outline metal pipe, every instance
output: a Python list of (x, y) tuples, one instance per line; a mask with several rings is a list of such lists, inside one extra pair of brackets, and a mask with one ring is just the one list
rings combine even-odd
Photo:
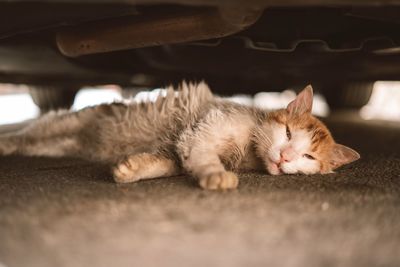
[(176, 13), (172, 12), (160, 14), (155, 14), (147, 16), (135, 16), (119, 18), (85, 24), (67, 28), (57, 33), (56, 38), (57, 45), (60, 51), (66, 56), (71, 57), (115, 51), (146, 47), (187, 42), (222, 37), (236, 33), (255, 23), (262, 13), (263, 9), (224, 9), (208, 8), (206, 9), (196, 9), (182, 10)]

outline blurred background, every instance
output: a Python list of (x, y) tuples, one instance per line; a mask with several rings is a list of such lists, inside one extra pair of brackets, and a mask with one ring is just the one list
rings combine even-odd
[[(357, 111), (359, 116), (365, 120), (372, 120), (376, 119), (388, 121), (400, 121), (400, 82), (394, 81), (378, 81), (374, 83), (371, 96), (367, 104)], [(83, 87), (76, 95), (71, 108), (73, 110), (79, 110), (86, 107), (103, 103), (141, 101), (153, 101), (160, 93), (163, 89), (156, 89), (149, 91), (137, 89), (126, 90), (117, 85), (107, 85), (96, 87)], [(40, 109), (35, 103), (30, 94), (29, 87), (24, 85), (6, 84), (0, 84), (0, 124), (9, 124), (21, 122), (25, 120), (36, 118), (41, 114)], [(289, 102), (295, 98), (296, 92), (290, 88), (281, 92), (261, 92), (254, 95), (246, 95), (240, 94), (231, 96), (226, 98), (232, 101), (246, 105), (267, 109), (275, 109), (284, 108)], [(313, 111), (314, 115), (321, 117), (327, 117), (331, 111), (327, 102), (323, 95), (316, 93), (314, 97), (314, 102)]]

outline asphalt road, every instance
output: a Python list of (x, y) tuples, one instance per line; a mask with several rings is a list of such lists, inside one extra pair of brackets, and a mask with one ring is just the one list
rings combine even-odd
[(330, 125), (337, 140), (355, 148), (360, 152), (363, 159), (330, 175), (271, 176), (260, 174), (246, 174), (241, 176), (239, 189), (233, 192), (207, 192), (199, 189), (193, 181), (185, 177), (152, 180), (133, 184), (117, 185), (112, 180), (107, 167), (75, 159), (60, 159), (13, 157), (0, 158), (0, 266), (18, 267), (77, 266), (300, 266), (308, 267), (319, 266), (400, 266), (400, 126), (375, 123), (346, 122), (333, 120)]

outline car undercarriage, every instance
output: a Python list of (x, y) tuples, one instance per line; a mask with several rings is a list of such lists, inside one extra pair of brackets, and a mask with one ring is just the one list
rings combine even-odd
[(216, 91), (225, 93), (244, 92), (253, 93), (262, 90), (280, 90), (292, 86), (299, 86), (312, 82), (322, 89), (351, 82), (368, 82), (378, 80), (399, 80), (398, 66), (400, 61), (400, 28), (398, 16), (400, 7), (383, 5), (376, 7), (365, 5), (311, 5), (295, 6), (291, 4), (278, 6), (276, 1), (270, 6), (251, 2), (211, 6), (206, 1), (202, 4), (191, 2), (187, 5), (168, 4), (148, 5), (131, 5), (127, 3), (94, 3), (52, 2), (32, 3), (30, 2), (0, 2), (0, 17), (3, 22), (0, 27), (0, 81), (10, 83), (21, 83), (41, 85), (68, 85), (75, 87), (90, 84), (104, 84), (108, 83), (149, 88), (178, 82), (183, 79), (196, 80), (204, 79), (213, 84)]

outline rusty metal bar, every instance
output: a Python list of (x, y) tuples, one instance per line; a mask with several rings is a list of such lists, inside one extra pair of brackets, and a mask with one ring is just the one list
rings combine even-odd
[(256, 22), (262, 13), (262, 9), (243, 10), (233, 9), (223, 9), (210, 8), (206, 9), (190, 10), (184, 12), (157, 14), (146, 16), (136, 16), (120, 18), (70, 27), (62, 31), (57, 33), (56, 38), (58, 49), (66, 56), (71, 57), (137, 48), (202, 40), (230, 35), (242, 30)]

